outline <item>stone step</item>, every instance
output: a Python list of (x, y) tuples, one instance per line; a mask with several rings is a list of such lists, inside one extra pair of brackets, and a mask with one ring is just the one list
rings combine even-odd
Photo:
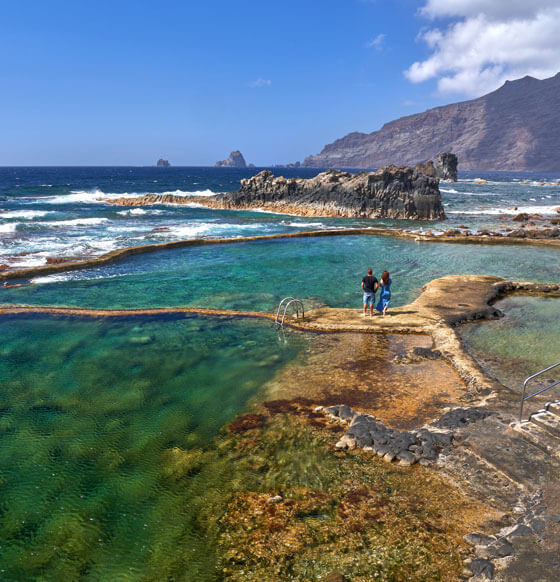
[(512, 428), (517, 432), (524, 436), (528, 440), (541, 449), (560, 459), (560, 440), (547, 431), (541, 428), (533, 422), (527, 421), (520, 423), (515, 423)]
[(509, 511), (517, 501), (523, 488), (505, 477), (482, 459), (467, 448), (451, 448), (439, 457), (438, 462), (439, 469), (455, 482), (475, 496), (492, 500), (495, 505), (505, 511)]
[(550, 478), (549, 472), (550, 456), (547, 452), (536, 448), (533, 443), (526, 440), (523, 436), (503, 425), (502, 433), (495, 430), (494, 434), (480, 434), (484, 431), (483, 423), (479, 423), (477, 434), (469, 436), (468, 445), (474, 453), (483, 458), (485, 462), (496, 470), (515, 482), (529, 487), (533, 484), (545, 482)]
[[(552, 434), (553, 436), (560, 437), (560, 418), (551, 412), (546, 410), (542, 410), (544, 411), (539, 411), (530, 415), (529, 420), (536, 425)], [(560, 441), (559, 443), (559, 451), (560, 449)]]
[(557, 401), (549, 402), (545, 407), (545, 409), (555, 415), (560, 417), (560, 400), (555, 400)]

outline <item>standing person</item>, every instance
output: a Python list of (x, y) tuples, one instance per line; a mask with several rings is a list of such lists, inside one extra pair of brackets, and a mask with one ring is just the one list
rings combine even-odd
[(381, 277), (381, 282), (380, 284), (381, 288), (380, 299), (375, 309), (384, 315), (385, 315), (387, 311), (389, 304), (391, 296), (391, 292), (390, 288), (392, 282), (388, 271), (384, 271)]
[(368, 273), (363, 279), (361, 285), (363, 292), (363, 316), (366, 316), (368, 303), (370, 307), (370, 313), (373, 317), (373, 312), (375, 300), (375, 294), (379, 286), (377, 278), (372, 275), (372, 269), (368, 269)]

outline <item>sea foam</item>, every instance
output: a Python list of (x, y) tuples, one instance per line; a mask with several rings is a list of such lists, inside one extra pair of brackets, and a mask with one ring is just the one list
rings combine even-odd
[(0, 218), (16, 218), (31, 219), (45, 216), (54, 212), (52, 211), (46, 211), (24, 210), (16, 210), (14, 211), (10, 211), (0, 212)]
[(119, 198), (136, 198), (148, 195), (169, 195), (187, 197), (214, 196), (219, 193), (210, 190), (190, 191), (179, 190), (159, 192), (136, 192), (108, 193), (98, 189), (88, 190), (74, 190), (67, 194), (48, 197), (41, 197), (36, 199), (36, 202), (42, 202), (50, 204), (59, 204), (82, 203), (88, 204), (99, 203), (103, 203), (107, 200), (111, 200)]

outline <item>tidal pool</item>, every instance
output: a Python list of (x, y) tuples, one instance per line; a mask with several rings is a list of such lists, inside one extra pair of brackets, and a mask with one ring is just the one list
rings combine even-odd
[(1, 290), (0, 303), (20, 303), (34, 305), (61, 305), (100, 308), (131, 308), (175, 306), (186, 306), (273, 311), (283, 297), (294, 296), (303, 299), (307, 308), (324, 304), (334, 307), (359, 307), (362, 299), (360, 285), (367, 268), (371, 266), (378, 277), (384, 269), (390, 270), (393, 281), (392, 305), (403, 305), (415, 298), (423, 285), (435, 278), (451, 274), (484, 274), (501, 276), (511, 279), (544, 282), (557, 281), (560, 268), (560, 254), (559, 250), (525, 246), (510, 246), (419, 243), (395, 238), (371, 236), (341, 236), (250, 242), (166, 250), (132, 257), (104, 267), (35, 278), (32, 285)]
[[(458, 330), (475, 356), (487, 370), (505, 385), (516, 392), (520, 392), (525, 378), (559, 361), (560, 357), (559, 330), (558, 323), (560, 319), (560, 299), (554, 298), (514, 295), (501, 300), (495, 304), (506, 316), (500, 319), (489, 321), (482, 321), (461, 326)], [(548, 399), (560, 398), (560, 388), (548, 393)], [(543, 376), (544, 379), (553, 378), (558, 379), (560, 372), (552, 370), (551, 374)]]
[(231, 477), (228, 464), (200, 467), (201, 450), (218, 445), (220, 428), (247, 407), (247, 402), (278, 369), (297, 356), (309, 337), (299, 333), (282, 342), (271, 325), (249, 320), (207, 319), (198, 317), (113, 319), (34, 317), (2, 317), (0, 323), (2, 338), (0, 372), (0, 580), (162, 580), (181, 572), (184, 580), (214, 580), (213, 546), (207, 535), (216, 516), (212, 514), (212, 501)]

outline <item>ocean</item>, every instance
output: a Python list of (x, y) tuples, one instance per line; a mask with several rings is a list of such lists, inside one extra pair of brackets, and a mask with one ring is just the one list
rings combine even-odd
[[(410, 223), (391, 220), (377, 220), (308, 218), (259, 212), (208, 210), (197, 206), (197, 197), (235, 190), (239, 187), (239, 180), (255, 174), (259, 169), (199, 168), (111, 167), (26, 168), (0, 168), (0, 263), (12, 267), (40, 265), (57, 258), (94, 256), (122, 247), (183, 239), (205, 237), (232, 237), (340, 227), (378, 225), (411, 227)], [(538, 213), (549, 216), (556, 215), (556, 208), (560, 207), (560, 174), (462, 172), (458, 183), (440, 185), (447, 219), (438, 223), (413, 223), (413, 228), (446, 229), (461, 224), (477, 229), (506, 227), (513, 216), (519, 212)], [(162, 205), (128, 208), (112, 206), (103, 200), (125, 196), (133, 198), (148, 193), (170, 193), (188, 198), (190, 203), (185, 206)], [(287, 177), (313, 177), (320, 170), (309, 169), (277, 168), (272, 170)]]

